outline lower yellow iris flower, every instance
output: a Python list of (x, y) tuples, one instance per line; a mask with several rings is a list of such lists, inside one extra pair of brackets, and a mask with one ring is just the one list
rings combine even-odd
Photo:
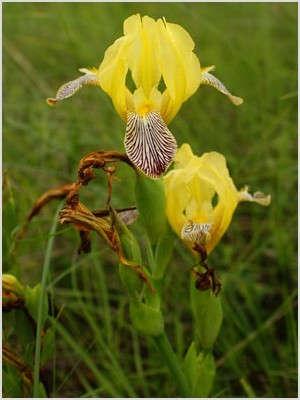
[[(234, 212), (239, 202), (244, 201), (250, 201), (266, 206), (270, 204), (271, 196), (258, 192), (251, 195), (246, 187), (239, 191), (235, 187), (226, 165), (226, 160), (222, 154), (215, 152), (204, 153), (201, 157), (194, 155), (188, 144), (183, 144), (175, 156), (175, 167), (165, 175), (164, 179), (166, 198), (166, 210), (169, 222), (173, 229), (189, 247), (193, 248), (197, 243), (205, 248), (206, 252), (210, 253), (219, 241), (229, 226)], [(213, 204), (215, 198), (218, 204)]]
[[(168, 123), (174, 118), (183, 103), (203, 84), (212, 86), (225, 95), (237, 106), (244, 101), (240, 98), (232, 95), (220, 81), (210, 73), (214, 66), (202, 68), (198, 58), (194, 52), (194, 43), (188, 32), (179, 25), (167, 22), (163, 19), (155, 20), (147, 16), (142, 17), (138, 14), (131, 16), (124, 21), (124, 35), (118, 39), (106, 50), (103, 60), (98, 68), (85, 68), (79, 69), (84, 75), (65, 84), (59, 88), (55, 98), (48, 99), (49, 105), (70, 97), (85, 85), (97, 85), (110, 96), (117, 112), (127, 124), (124, 143), (127, 155), (136, 167), (147, 175), (153, 178), (161, 176), (167, 169), (174, 157), (177, 147), (176, 140), (167, 127)], [(130, 73), (135, 87), (133, 91), (129, 90), (126, 81)]]

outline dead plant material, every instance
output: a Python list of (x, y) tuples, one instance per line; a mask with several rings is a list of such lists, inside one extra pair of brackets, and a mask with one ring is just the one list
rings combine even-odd
[(119, 161), (124, 162), (133, 168), (133, 165), (125, 154), (115, 151), (98, 151), (89, 153), (80, 160), (78, 168), (78, 178), (76, 182), (64, 184), (48, 190), (36, 200), (29, 214), (26, 219), (26, 223), (28, 223), (40, 212), (43, 207), (53, 200), (66, 198), (68, 199), (67, 203), (71, 205), (73, 200), (75, 207), (79, 200), (78, 192), (81, 186), (87, 185), (89, 181), (95, 178), (93, 170), (95, 168), (102, 169), (108, 175), (108, 199), (107, 203), (110, 203), (112, 187), (112, 180), (116, 169), (107, 165), (109, 163), (115, 163)]
[(195, 286), (197, 290), (202, 291), (206, 290), (211, 289), (212, 293), (216, 296), (218, 295), (222, 287), (221, 283), (214, 269), (208, 266), (207, 261), (207, 253), (205, 247), (199, 244), (195, 243), (193, 249), (199, 254), (200, 258), (200, 264), (205, 270), (205, 272), (200, 272), (195, 268), (191, 271), (195, 279)]
[(13, 310), (15, 309), (19, 309), (24, 307), (24, 299), (21, 298), (16, 296), (14, 293), (6, 291), (3, 290), (2, 295), (2, 309), (4, 312)]
[[(148, 286), (151, 291), (155, 291), (146, 274), (143, 270), (141, 266), (128, 260), (127, 259), (124, 254), (118, 233), (113, 222), (113, 211), (110, 212), (108, 217), (97, 217), (86, 207), (82, 203), (78, 202), (76, 207), (74, 207), (74, 203), (71, 205), (67, 205), (60, 213), (60, 221), (62, 224), (69, 223), (73, 224), (80, 232), (81, 237), (86, 240), (90, 231), (94, 231), (106, 241), (109, 246), (117, 255), (121, 264), (134, 270), (139, 276)], [(79, 250), (81, 250), (87, 245), (82, 242)]]
[(32, 218), (38, 214), (44, 206), (48, 204), (51, 200), (58, 199), (62, 199), (66, 197), (73, 189), (75, 185), (74, 183), (68, 183), (49, 190), (45, 192), (42, 196), (39, 197), (32, 208), (27, 218), (27, 221), (30, 222)]
[[(117, 210), (113, 210), (111, 206), (112, 191), (117, 162), (124, 162), (135, 170), (135, 168), (128, 158), (126, 154), (115, 151), (96, 151), (88, 154), (81, 159), (78, 166), (77, 181), (72, 183), (65, 184), (54, 189), (51, 189), (44, 193), (36, 202), (27, 218), (26, 225), (40, 212), (42, 208), (52, 200), (66, 198), (66, 205), (60, 213), (60, 222), (63, 224), (68, 223), (73, 224), (75, 228), (79, 231), (81, 242), (78, 253), (88, 253), (91, 249), (90, 232), (93, 231), (97, 232), (117, 255), (121, 264), (135, 271), (143, 281), (147, 284), (151, 291), (155, 291), (142, 267), (126, 259), (122, 249), (120, 238), (114, 223), (114, 213), (116, 213), (125, 224), (130, 224), (134, 222), (138, 215), (136, 207), (131, 207)], [(94, 169), (102, 169), (106, 175), (108, 184), (106, 207), (105, 209), (92, 212), (80, 202), (79, 192), (82, 186), (87, 185), (91, 180), (95, 178)]]
[(82, 231), (79, 231), (81, 243), (79, 248), (78, 249), (78, 254), (79, 254), (86, 253), (84, 254), (90, 253), (91, 249), (91, 243), (90, 236), (90, 232), (80, 230)]
[(123, 162), (127, 164), (134, 169), (135, 169), (134, 165), (131, 162), (125, 153), (121, 153), (116, 151), (95, 151), (97, 152), (92, 152), (88, 154), (81, 159), (79, 163), (78, 172), (78, 182), (82, 185), (86, 185), (90, 180), (94, 178), (94, 174), (93, 169), (104, 169), (110, 163), (115, 163), (119, 161)]
[(25, 235), (29, 224), (34, 217), (39, 214), (42, 209), (51, 201), (57, 199), (62, 199), (68, 196), (69, 193), (74, 189), (75, 183), (64, 184), (59, 186), (55, 188), (50, 189), (45, 192), (38, 198), (34, 204), (23, 225), (16, 234), (14, 247), (13, 245), (11, 252), (14, 253), (17, 244)]

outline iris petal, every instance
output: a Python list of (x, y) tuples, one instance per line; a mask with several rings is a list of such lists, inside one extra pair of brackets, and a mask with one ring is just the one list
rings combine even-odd
[(60, 87), (57, 92), (55, 98), (48, 98), (46, 102), (50, 105), (54, 105), (58, 102), (73, 96), (76, 92), (86, 85), (98, 85), (99, 81), (96, 74), (90, 73), (86, 73), (86, 74), (66, 83), (61, 86)]
[(130, 113), (128, 114), (126, 131), (124, 143), (127, 155), (132, 162), (137, 168), (150, 177), (156, 178), (165, 172), (172, 160), (176, 152), (177, 146), (175, 138), (169, 130), (159, 114), (155, 112), (151, 112), (143, 116), (141, 116), (135, 113)]
[(213, 87), (223, 94), (227, 96), (232, 103), (237, 106), (242, 104), (243, 103), (243, 99), (239, 97), (232, 95), (225, 86), (222, 82), (213, 75), (208, 72), (204, 72), (202, 75), (201, 84), (205, 84)]

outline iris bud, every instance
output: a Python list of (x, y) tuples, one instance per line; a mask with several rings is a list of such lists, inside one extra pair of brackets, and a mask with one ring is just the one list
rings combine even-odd
[(15, 294), (18, 297), (23, 297), (24, 293), (24, 288), (23, 286), (16, 277), (10, 274), (3, 274), (2, 279), (2, 281), (3, 291)]

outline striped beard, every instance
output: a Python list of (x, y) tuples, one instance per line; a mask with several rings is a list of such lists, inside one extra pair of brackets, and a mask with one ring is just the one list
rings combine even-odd
[(176, 140), (167, 127), (159, 113), (155, 112), (150, 112), (144, 116), (140, 116), (136, 113), (130, 112), (127, 117), (127, 123), (124, 144), (128, 157), (135, 166), (145, 174), (152, 178), (158, 178), (164, 173), (174, 158), (177, 148)]

